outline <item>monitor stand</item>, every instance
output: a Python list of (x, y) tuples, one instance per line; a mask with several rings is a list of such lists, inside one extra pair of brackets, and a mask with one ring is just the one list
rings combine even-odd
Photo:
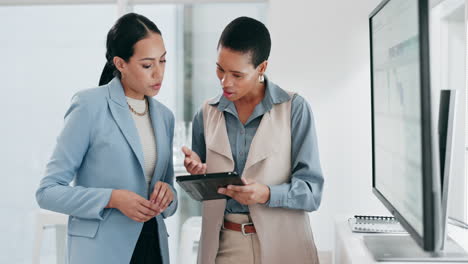
[(427, 252), (421, 249), (421, 247), (408, 235), (368, 235), (363, 237), (364, 243), (371, 253), (376, 261), (392, 261), (399, 262), (397, 261), (416, 262), (461, 262), (468, 263), (468, 253), (453, 240), (447, 236), (443, 251), (435, 252)]

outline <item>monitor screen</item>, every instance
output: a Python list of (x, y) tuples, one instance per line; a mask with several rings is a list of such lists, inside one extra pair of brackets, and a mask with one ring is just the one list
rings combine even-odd
[(398, 219), (417, 242), (426, 250), (434, 250), (434, 217), (433, 176), (433, 153), (432, 149), (429, 74), (428, 26), (427, 1), (417, 0), (391, 0), (382, 2), (370, 16), (371, 66), (372, 132), (373, 164), (373, 192)]

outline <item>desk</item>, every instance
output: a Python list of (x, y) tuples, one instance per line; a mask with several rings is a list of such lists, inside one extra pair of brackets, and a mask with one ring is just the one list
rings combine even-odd
[[(394, 263), (403, 264), (407, 264), (424, 263), (422, 262), (376, 262), (373, 257), (364, 244), (363, 239), (364, 233), (353, 233), (350, 229), (347, 220), (350, 217), (340, 217), (335, 220), (335, 228), (334, 263), (337, 264), (365, 264), (382, 263), (389, 264)], [(467, 251), (468, 251), (468, 230), (452, 225), (448, 225), (448, 235)], [(436, 262), (430, 262), (433, 264)]]

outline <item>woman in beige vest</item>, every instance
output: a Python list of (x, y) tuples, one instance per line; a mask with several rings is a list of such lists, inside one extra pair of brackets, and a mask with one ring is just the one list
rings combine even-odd
[(314, 120), (309, 104), (299, 95), (285, 91), (265, 77), (271, 45), (270, 35), (264, 24), (252, 18), (240, 17), (231, 22), (223, 31), (218, 44), (217, 75), (221, 83), (222, 94), (206, 102), (194, 117), (193, 128), (192, 150), (184, 147), (185, 159), (184, 164), (189, 173), (196, 174), (229, 171), (236, 171), (242, 176), (245, 186), (229, 186), (217, 190), (229, 199), (203, 202), (203, 218), (198, 260), (199, 264), (220, 264), (237, 263), (250, 264), (319, 263), (307, 212), (318, 210), (322, 196), (323, 180), (319, 159)]

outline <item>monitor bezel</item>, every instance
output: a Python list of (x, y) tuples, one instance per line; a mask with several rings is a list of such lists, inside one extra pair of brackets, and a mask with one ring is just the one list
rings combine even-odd
[(433, 175), (434, 171), (433, 164), (433, 149), (431, 117), (430, 90), (429, 29), (429, 9), (428, 2), (424, 0), (412, 0), (418, 2), (419, 44), (420, 75), (421, 109), (421, 134), (422, 142), (421, 146), (423, 175), (422, 179), (423, 195), (423, 232), (422, 236), (417, 232), (375, 186), (375, 158), (374, 113), (374, 97), (373, 54), (372, 31), (372, 18), (384, 8), (391, 0), (384, 0), (373, 10), (369, 16), (370, 58), (371, 90), (371, 119), (372, 141), (372, 189), (374, 194), (395, 217), (399, 220), (402, 225), (419, 245), (426, 251), (435, 251), (436, 239), (435, 222), (435, 201), (433, 193)]

